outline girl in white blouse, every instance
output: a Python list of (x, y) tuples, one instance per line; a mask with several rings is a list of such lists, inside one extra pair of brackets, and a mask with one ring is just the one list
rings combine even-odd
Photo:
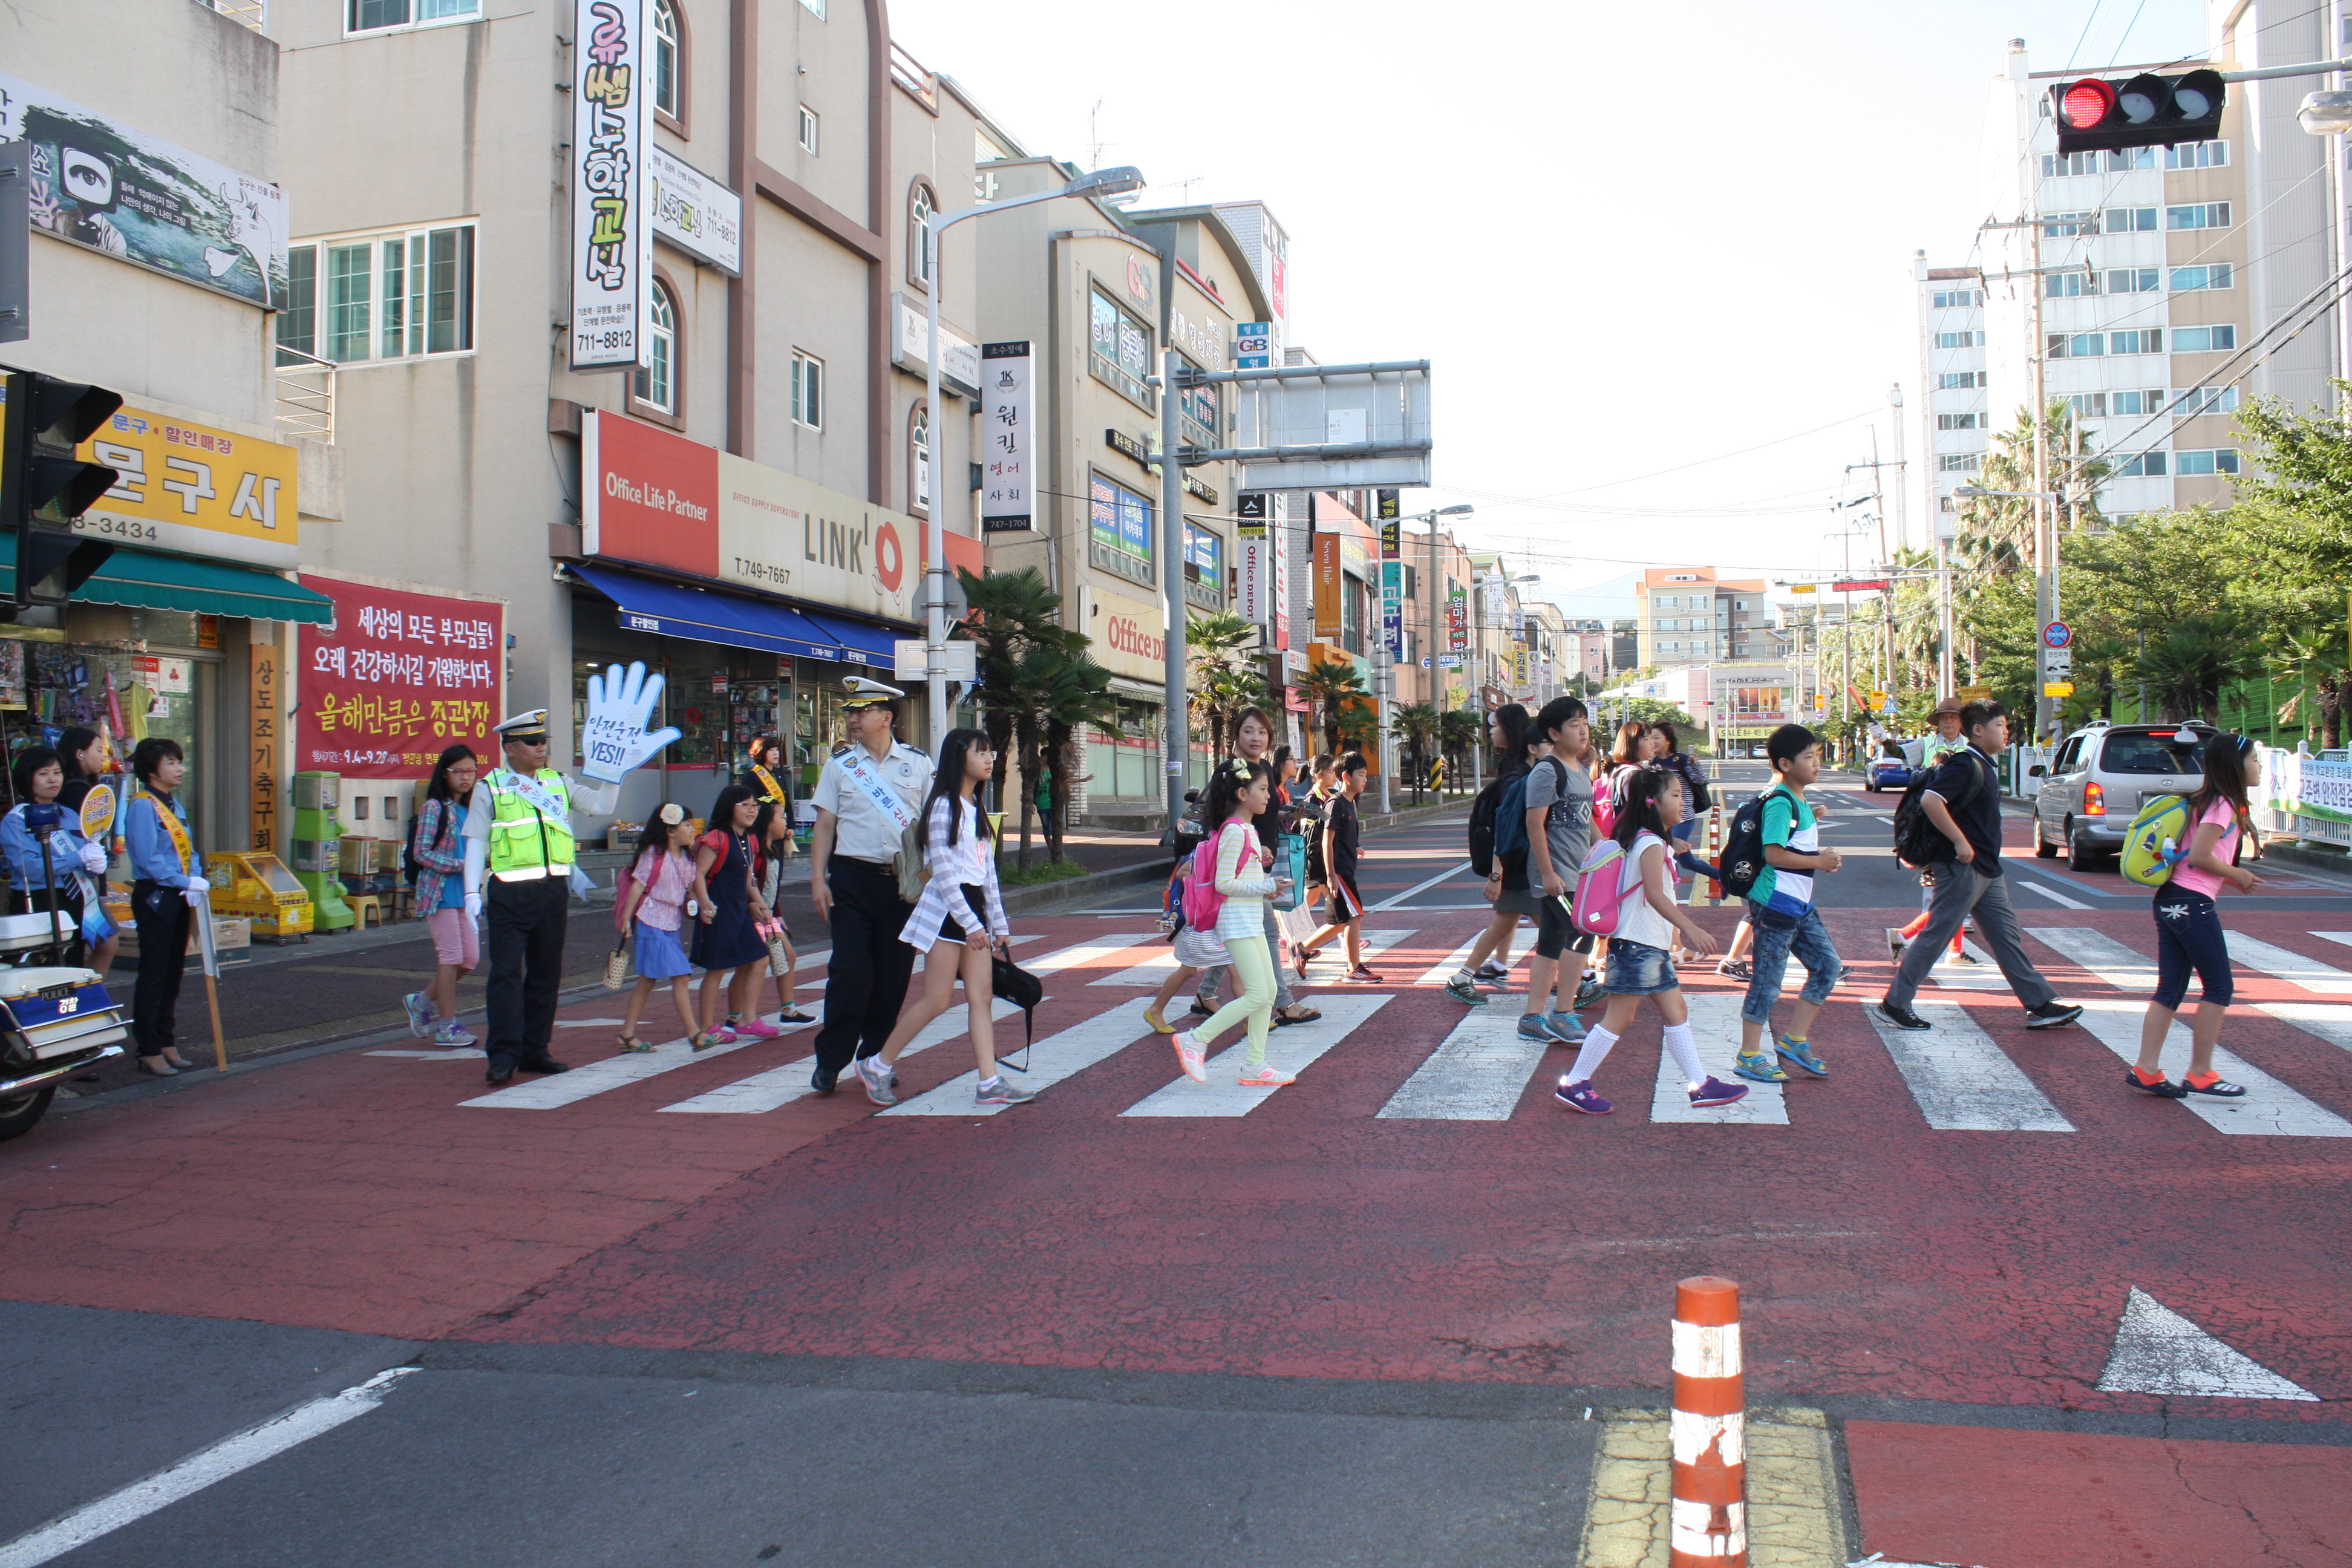
[(1266, 1061), (1266, 1040), (1277, 992), (1275, 961), (1265, 937), (1265, 899), (1281, 897), (1290, 879), (1271, 875), (1271, 860), (1252, 823), (1268, 807), (1273, 785), (1269, 765), (1235, 756), (1222, 763), (1212, 780), (1202, 817), (1214, 834), (1215, 889), (1224, 900), (1215, 926), (1244, 989), (1195, 1031), (1176, 1033), (1171, 1038), (1184, 1073), (1196, 1081), (1205, 1081), (1205, 1057), (1217, 1037), (1245, 1019), (1249, 1044), (1238, 1081), (1243, 1086), (1279, 1087), (1295, 1079)]
[(982, 731), (956, 728), (944, 740), (926, 806), (928, 884), (903, 929), (901, 940), (927, 955), (923, 994), (905, 1011), (881, 1052), (854, 1063), (870, 1098), (877, 1105), (894, 1104), (893, 1065), (919, 1031), (948, 1009), (959, 974), (965, 985), (970, 1029), (979, 1078), (974, 1102), (982, 1106), (1020, 1104), (1034, 1097), (1000, 1074), (993, 1052), (992, 966), (995, 952), (1009, 955), (1010, 935), (996, 874), (994, 847), (975, 797), (977, 785), (993, 773), (995, 752)]

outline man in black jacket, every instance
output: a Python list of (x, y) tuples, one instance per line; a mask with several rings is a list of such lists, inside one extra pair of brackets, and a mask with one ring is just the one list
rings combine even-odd
[(1930, 822), (1950, 845), (1949, 855), (1940, 858), (1927, 926), (1907, 945), (1892, 984), (1876, 1007), (1881, 1017), (1900, 1028), (1920, 1030), (1934, 1026), (1912, 1010), (1911, 1003), (1935, 961), (1971, 916), (2011, 989), (2028, 1011), (2027, 1028), (2063, 1026), (2080, 1017), (2082, 1006), (2062, 1003), (2027, 957), (2000, 868), (2001, 826), (1998, 774), (1993, 759), (2008, 743), (2008, 719), (2000, 703), (1979, 700), (1964, 706), (1959, 718), (1969, 745), (1948, 755), (1933, 773), (1920, 801)]

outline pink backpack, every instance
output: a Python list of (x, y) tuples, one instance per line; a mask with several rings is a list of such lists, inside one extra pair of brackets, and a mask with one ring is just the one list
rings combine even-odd
[(1213, 932), (1225, 898), (1215, 889), (1215, 839), (1196, 846), (1190, 866), (1184, 876), (1182, 893), (1182, 915), (1186, 928), (1198, 931)]
[(1612, 837), (1593, 845), (1580, 872), (1572, 905), (1571, 921), (1580, 933), (1601, 936), (1614, 935), (1629, 892), (1638, 890), (1640, 881), (1639, 858), (1629, 856)]
[(624, 937), (630, 935), (630, 918), (624, 913), (628, 908), (630, 894), (636, 881), (635, 858), (616, 873), (614, 888), (613, 921), (618, 934)]

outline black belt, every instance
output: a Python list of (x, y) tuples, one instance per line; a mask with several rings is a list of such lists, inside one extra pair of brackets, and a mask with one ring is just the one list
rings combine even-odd
[(828, 872), (846, 865), (864, 868), (877, 873), (896, 875), (894, 862), (878, 862), (855, 857), (837, 856), (829, 860)]

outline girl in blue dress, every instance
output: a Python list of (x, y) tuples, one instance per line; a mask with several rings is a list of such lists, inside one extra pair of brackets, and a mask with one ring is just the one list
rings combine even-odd
[[(760, 799), (742, 786), (730, 784), (719, 794), (696, 852), (696, 896), (701, 910), (692, 943), (692, 962), (705, 972), (699, 1005), (700, 1033), (696, 1046), (733, 1043), (740, 1037), (772, 1037), (782, 1032), (753, 1012), (769, 953), (757, 924), (771, 918), (767, 904), (757, 893), (753, 880), (758, 849), (751, 834), (759, 814)], [(728, 1023), (715, 1026), (721, 994), (727, 996)]]

